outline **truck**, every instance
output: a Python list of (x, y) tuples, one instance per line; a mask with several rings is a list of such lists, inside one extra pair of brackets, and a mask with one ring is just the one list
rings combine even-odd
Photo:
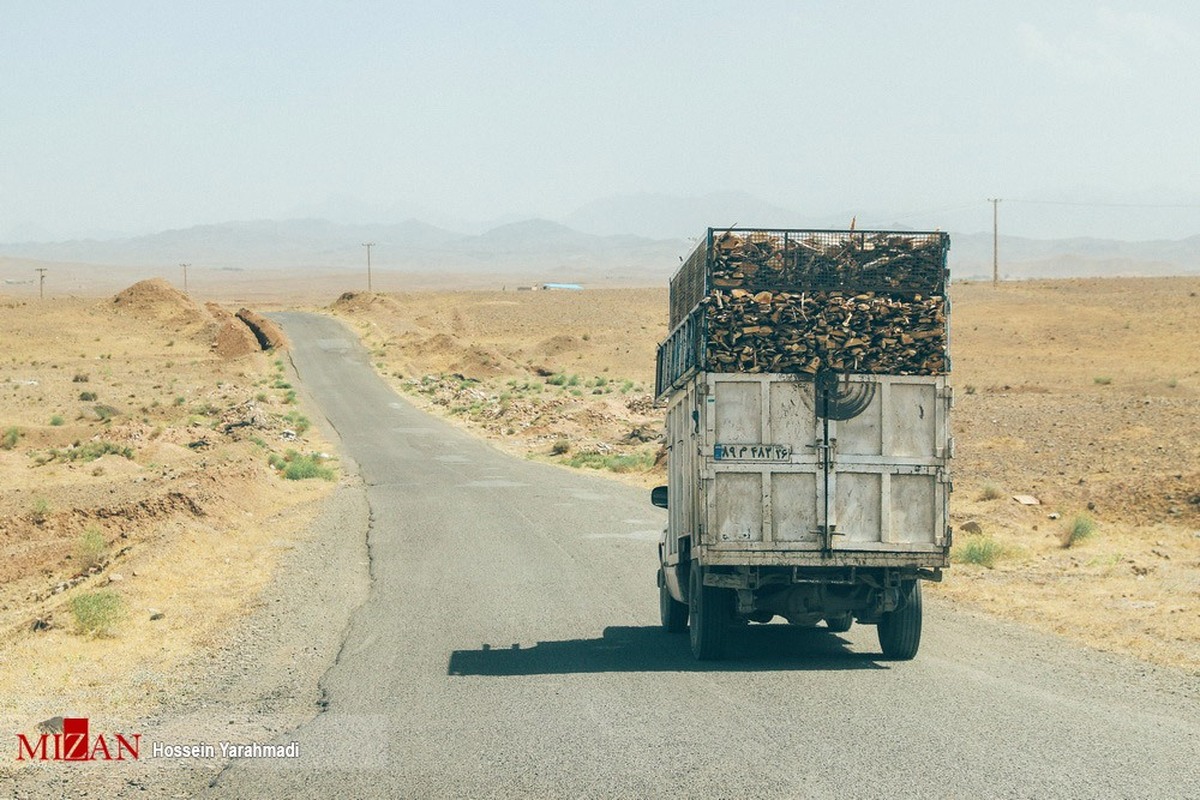
[(940, 232), (711, 228), (671, 281), (671, 331), (658, 348), (656, 394), (666, 409), (667, 484), (651, 490), (651, 503), (667, 510), (668, 523), (659, 544), (658, 586), (661, 624), (671, 633), (689, 632), (692, 654), (701, 661), (726, 657), (735, 627), (774, 621), (844, 633), (856, 623), (876, 626), (883, 658), (905, 661), (916, 656), (922, 635), (922, 581), (939, 581), (949, 562), (948, 504), (953, 440), (950, 431), (948, 237)]

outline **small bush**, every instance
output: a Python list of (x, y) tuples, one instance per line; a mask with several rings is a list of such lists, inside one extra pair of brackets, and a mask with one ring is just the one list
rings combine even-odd
[(655, 456), (651, 453), (607, 454), (590, 451), (577, 454), (565, 462), (572, 467), (597, 469), (602, 469), (620, 473), (645, 471), (653, 466)]
[(85, 463), (95, 460), (107, 454), (119, 455), (128, 459), (132, 459), (134, 454), (132, 448), (122, 446), (106, 441), (93, 441), (83, 444), (77, 444), (62, 450), (50, 450), (43, 463), (48, 463), (54, 461), (81, 461)]
[(94, 401), (97, 399), (97, 395), (95, 392), (85, 391), (80, 393), (79, 398), (80, 401), (86, 401), (84, 402)]
[(11, 450), (15, 447), (22, 435), (21, 431), (17, 427), (13, 426), (6, 429), (2, 437), (0, 437), (0, 449)]
[(107, 554), (108, 545), (101, 531), (95, 527), (88, 527), (78, 538), (75, 545), (75, 557), (80, 566), (80, 570), (85, 570), (93, 566), (97, 566), (103, 563)]
[(1112, 377), (1106, 376), (1097, 376), (1093, 378), (1095, 385), (1110, 385), (1113, 381)]
[(34, 521), (39, 524), (44, 522), (50, 511), (50, 506), (48, 501), (44, 498), (38, 497), (33, 500), (31, 507), (31, 515)]
[(990, 501), (1000, 499), (1005, 496), (1004, 490), (996, 484), (992, 483), (988, 483), (983, 485), (979, 499), (982, 501)]
[(182, 406), (186, 402), (186, 398), (183, 395), (175, 397), (174, 402), (174, 406)]
[(120, 596), (112, 590), (103, 590), (78, 595), (72, 598), (69, 605), (71, 613), (75, 620), (77, 632), (91, 636), (106, 636), (111, 635), (115, 626), (124, 617), (124, 607)]
[(1096, 530), (1096, 523), (1091, 517), (1085, 514), (1077, 514), (1066, 524), (1061, 537), (1062, 548), (1068, 548), (1080, 543), (1092, 536)]
[(548, 385), (559, 386), (565, 386), (569, 378), (564, 374), (560, 373), (547, 378), (546, 382)]
[(64, 419), (61, 415), (55, 414), (50, 419), (50, 426), (62, 426), (64, 423)]
[(973, 385), (967, 385), (964, 387), (966, 395), (973, 395), (977, 393), (977, 388)]
[(94, 410), (101, 422), (107, 422), (120, 414), (119, 410), (112, 406), (103, 404), (94, 405)]
[(333, 480), (335, 476), (332, 469), (323, 465), (320, 457), (314, 454), (310, 455), (299, 454), (295, 451), (289, 451), (283, 456), (272, 454), (269, 459), (269, 463), (276, 469), (282, 472), (283, 477), (288, 480), (299, 480), (319, 478), (325, 480)]
[(285, 419), (291, 428), (295, 430), (297, 434), (303, 434), (310, 428), (311, 424), (310, 420), (305, 416), (294, 410), (286, 415)]
[(976, 564), (991, 569), (1003, 553), (1003, 546), (992, 538), (984, 535), (976, 535), (967, 537), (954, 546), (952, 554), (955, 560), (961, 563)]
[(90, 380), (90, 376), (85, 373), (76, 373), (73, 377), (72, 381), (76, 383), (85, 383)]
[(550, 451), (552, 455), (563, 455), (569, 452), (571, 446), (568, 439), (563, 438), (555, 441), (552, 445)]

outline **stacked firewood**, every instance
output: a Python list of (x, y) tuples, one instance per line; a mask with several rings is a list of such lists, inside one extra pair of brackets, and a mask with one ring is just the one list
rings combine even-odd
[(842, 372), (912, 375), (940, 374), (946, 371), (945, 299), (918, 295), (903, 298), (869, 292), (854, 295), (838, 291), (808, 293), (735, 290), (715, 290), (705, 299), (707, 332), (706, 363), (714, 371), (800, 373), (813, 374), (824, 367)]
[(792, 237), (766, 233), (739, 235), (727, 232), (713, 239), (710, 286), (718, 288), (743, 288), (757, 290), (784, 287), (796, 287), (817, 290), (847, 289), (853, 291), (915, 291), (933, 294), (941, 289), (944, 276), (945, 244), (941, 235), (889, 233), (818, 232)]

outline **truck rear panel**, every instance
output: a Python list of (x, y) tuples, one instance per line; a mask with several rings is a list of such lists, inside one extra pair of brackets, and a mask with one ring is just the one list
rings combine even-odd
[(763, 565), (809, 567), (939, 567), (947, 564), (950, 437), (948, 423), (951, 393), (943, 376), (842, 375), (828, 396), (807, 376), (701, 372), (672, 397), (667, 413), (670, 507), (664, 563), (679, 563), (681, 537), (692, 536), (690, 555), (709, 565)]

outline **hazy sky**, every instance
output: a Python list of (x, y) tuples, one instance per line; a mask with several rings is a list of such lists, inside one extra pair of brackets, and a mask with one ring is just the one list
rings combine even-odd
[(436, 212), (472, 220), (517, 215), (557, 218), (606, 195), (648, 192), (686, 196), (737, 189), (809, 216), (853, 211), (882, 219), (968, 230), (990, 229), (989, 197), (1082, 202), (1191, 205), (1185, 208), (1001, 205), (1009, 232), (1043, 234), (1051, 217), (1065, 234), (1180, 237), (1200, 233), (1200, 6), (1194, 2), (740, 2), (300, 2), (73, 2), (0, 0), (0, 240), (40, 230), (58, 237), (100, 231), (139, 232), (235, 219), (280, 218), (327, 209), (371, 221)]

